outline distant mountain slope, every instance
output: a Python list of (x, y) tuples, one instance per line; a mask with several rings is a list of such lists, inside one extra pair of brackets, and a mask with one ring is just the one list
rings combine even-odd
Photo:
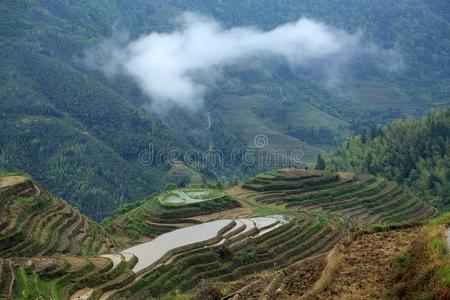
[[(448, 106), (449, 100), (449, 5), (444, 1), (404, 0), (395, 2), (349, 1), (345, 6), (339, 1), (279, 1), (261, 0), (227, 1), (184, 0), (164, 1), (128, 0), (124, 1), (108, 0), (93, 1), (45, 0), (16, 1), (7, 0), (0, 2), (0, 54), (2, 58), (0, 72), (0, 171), (20, 170), (29, 173), (48, 189), (80, 208), (82, 212), (98, 220), (108, 215), (121, 204), (131, 202), (159, 190), (165, 183), (179, 180), (171, 175), (169, 164), (146, 166), (138, 165), (137, 157), (151, 143), (156, 151), (166, 152), (174, 147), (182, 152), (191, 149), (202, 151), (210, 148), (224, 152), (227, 158), (234, 149), (246, 144), (252, 147), (253, 135), (269, 132), (269, 143), (281, 150), (299, 148), (306, 153), (305, 164), (314, 159), (320, 148), (335, 145), (351, 132), (373, 124), (407, 116), (416, 116), (435, 106)], [(304, 16), (353, 32), (361, 29), (369, 39), (382, 46), (399, 49), (404, 57), (407, 69), (400, 74), (386, 75), (361, 62), (356, 62), (337, 88), (329, 90), (314, 74), (265, 61), (260, 67), (246, 64), (224, 70), (223, 79), (209, 85), (204, 110), (194, 113), (176, 110), (165, 117), (157, 116), (141, 108), (149, 101), (128, 78), (112, 80), (99, 73), (86, 69), (80, 60), (85, 50), (111, 36), (114, 27), (128, 29), (131, 39), (153, 31), (164, 32), (174, 29), (174, 19), (185, 11), (195, 11), (215, 18), (227, 27), (249, 25), (268, 29)], [(256, 170), (242, 167), (238, 164), (225, 168), (204, 165), (198, 168), (212, 176), (248, 175)], [(206, 111), (213, 116), (212, 126), (208, 126)], [(254, 128), (245, 128), (248, 122), (253, 122)], [(234, 113), (242, 108), (241, 115)]]
[[(351, 32), (361, 30), (367, 39), (381, 46), (395, 48), (401, 53), (405, 61), (405, 70), (398, 74), (389, 75), (381, 74), (362, 62), (356, 62), (350, 73), (342, 76), (340, 88), (329, 90), (323, 88), (323, 84), (301, 70), (292, 71), (286, 68), (274, 72), (273, 66), (264, 66), (266, 75), (270, 80), (284, 86), (296, 87), (301, 86), (301, 90), (295, 93), (293, 99), (307, 101), (314, 106), (334, 116), (341, 118), (350, 123), (357, 129), (361, 126), (394, 119), (401, 116), (413, 116), (435, 106), (448, 106), (450, 97), (449, 82), (449, 58), (447, 54), (450, 50), (450, 23), (447, 17), (450, 13), (450, 5), (444, 1), (404, 0), (393, 2), (363, 0), (348, 0), (344, 6), (340, 0), (298, 1), (292, 0), (277, 2), (266, 0), (227, 1), (175, 0), (166, 5), (180, 11), (193, 10), (215, 17), (229, 26), (244, 25), (256, 25), (268, 29), (285, 22), (294, 21), (301, 16), (308, 17)], [(263, 74), (243, 68), (248, 75), (246, 79), (262, 81)], [(158, 9), (163, 10), (161, 5), (155, 5), (155, 16)]]
[(99, 226), (62, 200), (54, 197), (36, 184), (30, 179), (22, 175), (8, 175), (4, 176), (0, 174), (0, 257), (5, 258), (23, 256), (29, 257), (34, 256), (48, 256), (57, 254), (90, 255), (114, 252), (120, 245), (113, 239)]
[[(160, 165), (144, 166), (138, 163), (139, 154), (152, 144), (154, 151), (168, 152), (175, 144), (178, 149), (187, 149), (187, 141), (168, 127), (160, 120), (145, 113), (134, 105), (125, 97), (84, 70), (77, 69), (78, 64), (74, 58), (89, 44), (89, 36), (103, 37), (108, 26), (118, 15), (102, 19), (100, 15), (89, 17), (87, 7), (75, 5), (68, 11), (60, 1), (52, 3), (34, 1), (25, 3), (4, 2), (0, 4), (3, 23), (0, 32), (4, 37), (1, 42), (2, 66), (0, 72), (1, 94), (0, 109), (0, 125), (2, 132), (0, 139), (0, 170), (19, 170), (32, 174), (40, 183), (77, 206), (91, 217), (100, 219), (112, 212), (118, 205), (136, 200), (158, 190), (165, 182), (168, 174)], [(118, 13), (111, 5), (99, 6), (92, 4), (103, 13)]]
[(353, 170), (361, 172), (369, 172), (373, 174), (379, 174), (409, 186), (420, 194), (427, 198), (434, 198), (435, 205), (442, 209), (449, 209), (450, 203), (450, 108), (439, 111), (435, 111), (420, 120), (414, 120), (398, 121), (388, 125), (373, 129), (362, 135), (356, 136), (349, 140), (346, 145), (334, 152), (327, 161), (327, 168), (334, 170)]

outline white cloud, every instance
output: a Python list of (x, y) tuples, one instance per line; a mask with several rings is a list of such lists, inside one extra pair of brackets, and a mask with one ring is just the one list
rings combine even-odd
[(283, 57), (293, 66), (306, 67), (319, 60), (331, 61), (335, 66), (330, 66), (330, 78), (335, 78), (337, 66), (348, 63), (354, 56), (364, 54), (376, 57), (375, 65), (390, 71), (398, 69), (401, 64), (401, 57), (396, 51), (389, 49), (382, 49), (371, 43), (363, 42), (361, 33), (352, 34), (303, 17), (296, 22), (282, 25), (266, 32), (252, 27), (223, 28), (217, 21), (196, 14), (186, 13), (180, 19), (178, 30), (167, 33), (151, 33), (128, 43), (123, 35), (105, 41), (96, 47), (86, 52), (85, 61), (88, 65), (102, 71), (109, 76), (124, 73), (134, 79), (144, 93), (150, 97), (153, 109), (161, 111), (175, 104), (184, 107), (194, 109), (201, 105), (206, 91), (206, 86), (201, 78), (215, 73), (220, 67), (234, 64), (243, 59), (252, 59), (276, 57)]

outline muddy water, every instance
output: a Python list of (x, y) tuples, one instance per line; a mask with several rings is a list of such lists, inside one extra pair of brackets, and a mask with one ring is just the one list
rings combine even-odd
[(192, 226), (180, 229), (163, 234), (153, 240), (130, 248), (123, 251), (122, 253), (130, 253), (135, 255), (138, 259), (138, 263), (134, 266), (133, 271), (136, 273), (154, 264), (170, 251), (182, 247), (194, 244), (208, 241), (218, 236), (219, 232), (234, 221), (233, 220), (225, 219)]

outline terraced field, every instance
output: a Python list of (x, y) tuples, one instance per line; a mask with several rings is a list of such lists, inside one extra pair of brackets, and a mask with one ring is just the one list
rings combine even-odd
[(219, 200), (227, 196), (225, 192), (218, 189), (213, 189), (199, 188), (195, 189), (191, 188), (181, 189), (173, 190), (166, 192), (157, 197), (160, 205), (172, 207), (173, 206), (184, 206), (202, 202)]
[[(408, 226), (420, 223), (436, 213), (435, 209), (409, 193), (399, 186), (376, 177), (346, 173), (333, 173), (295, 169), (283, 169), (259, 175), (240, 187), (234, 187), (226, 191), (184, 190), (167, 192), (146, 200), (139, 206), (105, 223), (111, 235), (64, 202), (50, 195), (27, 178), (22, 176), (0, 178), (1, 209), (0, 214), (0, 298), (27, 299), (144, 299), (164, 297), (176, 299), (181, 294), (192, 294), (204, 278), (220, 284), (223, 293), (227, 299), (271, 299), (305, 295), (319, 284), (327, 269), (334, 268), (332, 257), (337, 245), (342, 248), (343, 241), (358, 229), (376, 228), (380, 226)], [(182, 203), (165, 200), (176, 196), (182, 197)], [(188, 197), (203, 201), (184, 201)], [(376, 237), (381, 243), (382, 234)]]
[[(201, 201), (190, 203), (167, 203), (166, 200), (173, 194), (178, 197), (178, 192), (185, 194), (182, 190), (175, 190), (164, 193), (158, 197), (153, 197), (146, 200), (138, 207), (105, 224), (111, 234), (122, 240), (129, 242), (130, 241), (148, 240), (148, 239), (173, 230), (202, 223), (193, 217), (231, 209), (239, 206), (239, 203), (227, 195), (222, 191), (214, 191), (203, 189), (209, 193), (205, 194), (212, 197), (206, 201)], [(204, 190), (197, 189), (192, 191), (197, 193)]]
[[(226, 123), (231, 131), (242, 130), (243, 135), (249, 150), (255, 151), (255, 157), (260, 162), (263, 167), (284, 167), (291, 165), (305, 166), (314, 163), (320, 150), (319, 148), (284, 133), (276, 129), (274, 124), (267, 124), (255, 114), (253, 110), (257, 104), (268, 97), (264, 94), (255, 94), (240, 96), (234, 94), (224, 96), (219, 105), (219, 109), (224, 115), (227, 121)], [(278, 86), (265, 87), (265, 90), (272, 89), (274, 93), (280, 95)], [(276, 158), (276, 152), (281, 152), (285, 154), (282, 159)], [(301, 109), (304, 111), (305, 107), (312, 108), (309, 104), (304, 104)], [(258, 141), (258, 136), (263, 139)]]
[(113, 239), (100, 227), (65, 202), (53, 196), (24, 176), (0, 177), (0, 257), (5, 258), (16, 256), (40, 256), (57, 254), (90, 255), (101, 253), (109, 253), (120, 245)]
[(248, 192), (244, 191), (242, 196), (252, 199), (257, 203), (266, 204), (282, 204), (291, 209), (297, 209), (313, 211), (320, 211), (335, 214), (346, 218), (353, 223), (359, 222), (365, 225), (384, 223), (421, 222), (436, 214), (436, 209), (430, 206), (402, 188), (394, 182), (389, 182), (384, 179), (368, 175), (354, 175), (350, 173), (331, 173), (319, 171), (308, 171), (292, 169), (285, 169), (280, 171), (259, 175), (243, 186)]
[(268, 269), (284, 267), (309, 256), (328, 251), (344, 236), (344, 231), (336, 224), (318, 215), (299, 213), (296, 217), (284, 223), (271, 224), (266, 230), (258, 227), (258, 219), (237, 219), (233, 227), (228, 228), (215, 243), (207, 247), (200, 247), (177, 255), (168, 260), (170, 263), (161, 265), (140, 276), (139, 280), (124, 289), (117, 291), (113, 299), (133, 298), (157, 297), (176, 290), (183, 292), (195, 287), (203, 279), (213, 279), (217, 281), (230, 281), (238, 279), (244, 276)]
[(118, 264), (114, 262), (109, 257), (54, 256), (52, 257), (16, 258), (0, 259), (1, 280), (0, 281), (0, 299), (70, 299), (75, 299), (82, 295), (88, 295), (92, 299), (96, 299), (106, 291), (120, 287), (134, 280), (135, 276), (131, 269), (136, 260), (131, 259), (120, 256)]
[(371, 232), (366, 234), (357, 236), (352, 239), (344, 239), (339, 243), (327, 254), (320, 255), (294, 263), (282, 271), (270, 274), (252, 282), (228, 297), (233, 300), (262, 299), (316, 299), (397, 299), (393, 294), (393, 274), (396, 270), (395, 260), (398, 255), (408, 250), (413, 242), (420, 234), (421, 226), (412, 226), (414, 227), (390, 230), (380, 233)]

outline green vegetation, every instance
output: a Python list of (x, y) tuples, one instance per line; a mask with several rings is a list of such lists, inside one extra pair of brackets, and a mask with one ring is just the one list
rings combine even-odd
[[(137, 162), (139, 155), (151, 142), (154, 151), (167, 152), (174, 147), (182, 153), (188, 149), (205, 150), (210, 146), (223, 152), (228, 162), (232, 151), (247, 144), (252, 146), (255, 134), (268, 133), (269, 145), (282, 150), (303, 149), (305, 163), (313, 163), (320, 148), (337, 144), (353, 131), (361, 132), (364, 127), (398, 118), (420, 115), (431, 107), (449, 105), (449, 76), (448, 2), (417, 0), (376, 3), (369, 0), (351, 1), (344, 6), (337, 0), (303, 1), (281, 1), (260, 0), (228, 1), (180, 0), (156, 3), (143, 0), (129, 1), (106, 0), (87, 2), (30, 0), (25, 3), (7, 0), (0, 3), (0, 16), (3, 21), (0, 26), (2, 65), (0, 69), (0, 172), (20, 170), (30, 174), (51, 191), (80, 208), (82, 212), (98, 220), (110, 215), (119, 206), (159, 191), (168, 183), (180, 183), (180, 178), (166, 162), (144, 166)], [(111, 35), (114, 20), (121, 20), (118, 27), (131, 29), (131, 39), (153, 31), (165, 32), (173, 29), (173, 19), (185, 11), (195, 11), (218, 19), (226, 27), (248, 25), (269, 29), (302, 16), (312, 18), (351, 32), (363, 30), (368, 39), (384, 47), (397, 48), (402, 54), (407, 68), (399, 74), (385, 74), (359, 61), (352, 65), (338, 86), (329, 90), (314, 70), (292, 69), (282, 63), (264, 62), (260, 68), (246, 63), (223, 70), (223, 80), (209, 82), (204, 111), (188, 112), (176, 109), (163, 118), (141, 108), (148, 101), (129, 78), (107, 79), (101, 74), (86, 69), (80, 59), (85, 51)], [(197, 177), (199, 172), (211, 178), (220, 174), (230, 178), (234, 175), (244, 177), (255, 172), (254, 168), (242, 166), (238, 160), (235, 165), (222, 167), (208, 163), (200, 164), (192, 176)], [(213, 119), (209, 130), (206, 113)]]
[[(175, 0), (169, 1), (123, 0), (72, 1), (68, 0), (0, 1), (0, 299), (67, 299), (80, 289), (86, 288), (94, 300), (106, 292), (116, 290), (115, 299), (182, 298), (186, 294), (199, 298), (218, 298), (225, 294), (212, 284), (242, 280), (259, 272), (279, 270), (301, 260), (328, 252), (347, 234), (365, 229), (381, 232), (424, 223), (437, 212), (433, 205), (442, 210), (450, 209), (450, 109), (435, 111), (420, 120), (397, 121), (387, 126), (373, 126), (399, 119), (419, 117), (432, 108), (450, 106), (450, 2), (443, 0), (406, 0), (392, 1), (348, 0), (344, 6), (341, 0), (244, 0), (236, 1)], [(174, 29), (174, 19), (185, 11), (193, 11), (215, 18), (227, 28), (250, 25), (266, 30), (305, 16), (352, 33), (363, 31), (365, 40), (385, 48), (394, 48), (402, 54), (405, 68), (398, 73), (387, 73), (362, 60), (351, 61), (340, 76), (329, 76), (327, 63), (314, 62), (314, 67), (292, 68), (280, 60), (243, 61), (236, 65), (222, 68), (220, 78), (207, 81), (204, 107), (197, 111), (185, 111), (176, 107), (165, 115), (158, 115), (148, 109), (151, 105), (132, 80), (122, 76), (112, 79), (84, 66), (83, 53), (113, 35), (113, 27), (130, 30), (130, 40), (151, 32), (168, 32)], [(125, 245), (142, 242), (169, 231), (223, 217), (265, 216), (283, 214), (289, 222), (263, 234), (244, 222), (220, 242), (180, 253), (135, 281), (136, 274), (132, 272), (136, 257), (125, 258), (126, 254), (115, 254), (119, 262), (98, 255), (121, 252)], [(407, 252), (399, 254), (392, 262), (398, 269), (394, 291), (397, 298), (450, 299), (450, 264), (445, 232), (450, 224), (450, 214), (444, 214), (430, 221)], [(264, 134), (269, 142), (265, 150), (303, 151), (302, 161), (289, 160), (281, 164), (296, 166), (315, 165), (315, 170), (287, 169), (262, 173), (247, 182), (231, 197), (223, 190), (226, 179), (236, 180), (266, 169), (241, 163), (244, 158), (233, 151), (248, 146), (254, 150), (256, 134)], [(220, 151), (229, 165), (202, 162), (189, 165), (182, 157), (188, 150), (202, 152), (209, 149)], [(340, 144), (353, 132), (360, 133), (328, 157), (321, 151)], [(175, 161), (169, 155), (174, 148), (181, 154)], [(241, 288), (245, 281), (230, 284)], [(103, 223), (99, 225), (83, 214)], [(162, 154), (156, 162), (154, 153)]]
[(399, 121), (385, 126), (373, 128), (368, 132), (350, 139), (345, 146), (334, 152), (327, 161), (327, 168), (334, 170), (352, 170), (358, 172), (367, 172), (382, 176), (408, 186), (421, 197), (428, 199), (440, 209), (449, 209), (450, 203), (450, 109), (439, 111), (434, 111), (420, 120)]
[(450, 257), (445, 232), (450, 224), (450, 214), (448, 213), (431, 220), (423, 229), (421, 233), (417, 238), (408, 252), (397, 257), (398, 271), (396, 278), (397, 282), (395, 286), (396, 294), (403, 299), (448, 299), (450, 296)]
[[(255, 206), (255, 211), (280, 211), (294, 208), (323, 211), (345, 217), (351, 223), (355, 223), (350, 227), (357, 226), (359, 221), (368, 225), (383, 223), (378, 226), (408, 222), (420, 222), (427, 219), (436, 213), (435, 209), (394, 183), (388, 182), (382, 178), (363, 175), (356, 176), (349, 173), (336, 174), (325, 171), (291, 170), (272, 178), (258, 176), (246, 183), (243, 187), (259, 192), (251, 198), (262, 207)], [(285, 209), (281, 204), (287, 205)], [(273, 207), (274, 203), (279, 205)]]
[(317, 160), (315, 168), (317, 170), (324, 170), (326, 168), (326, 164), (324, 159), (323, 159), (321, 154), (319, 154), (317, 158)]
[(278, 172), (274, 171), (266, 171), (268, 172), (257, 174), (257, 176), (255, 177), (262, 179), (266, 179), (270, 180), (275, 178), (279, 176), (280, 174)]
[(46, 299), (50, 300), (61, 299), (67, 299), (82, 286), (92, 288), (94, 297), (97, 297), (105, 291), (119, 287), (128, 283), (134, 279), (134, 275), (131, 271), (129, 266), (123, 260), (118, 267), (114, 267), (109, 259), (101, 257), (95, 257), (83, 258), (71, 256), (61, 256), (57, 257), (37, 258), (13, 258), (0, 261), (2, 275), (9, 275), (1, 285), (3, 287), (11, 283), (11, 275), (15, 274), (14, 284), (8, 294), (4, 295), (16, 299)]
[[(205, 189), (194, 188), (187, 189), (171, 190), (158, 196), (149, 198), (145, 200), (139, 205), (135, 205), (122, 209), (120, 213), (115, 214), (115, 218), (106, 218), (102, 224), (108, 231), (119, 239), (135, 241), (143, 237), (155, 237), (160, 234), (186, 226), (201, 223), (193, 217), (215, 212), (224, 211), (233, 208), (238, 207), (239, 203), (226, 194), (223, 190), (204, 188)], [(190, 195), (199, 198), (207, 198), (202, 201), (198, 201), (191, 203), (172, 203), (166, 201), (171, 197), (180, 197), (179, 192), (187, 192), (189, 194), (189, 192), (207, 191), (207, 194), (192, 194)]]
[[(434, 209), (409, 194), (400, 187), (379, 177), (315, 170), (283, 169), (257, 176), (245, 184), (246, 190), (235, 186), (229, 191), (245, 206), (232, 213), (245, 214), (250, 213), (255, 216), (284, 215), (284, 221), (271, 224), (269, 231), (257, 230), (258, 219), (238, 219), (216, 240), (206, 246), (190, 247), (168, 258), (166, 262), (140, 274), (138, 281), (132, 270), (138, 259), (123, 252), (102, 257), (94, 256), (103, 253), (117, 253), (127, 245), (133, 245), (166, 232), (206, 221), (208, 214), (220, 211), (227, 219), (227, 210), (239, 206), (238, 202), (218, 188), (194, 188), (170, 189), (164, 193), (122, 208), (115, 216), (104, 220), (102, 225), (108, 228), (107, 232), (61, 200), (53, 197), (44, 190), (35, 186), (29, 178), (13, 176), (0, 178), (0, 190), (5, 209), (0, 210), (0, 220), (8, 220), (8, 224), (1, 223), (0, 240), (0, 297), (23, 299), (31, 298), (54, 299), (65, 299), (74, 294), (90, 294), (92, 299), (97, 299), (109, 292), (114, 299), (137, 298), (185, 299), (189, 296), (204, 295), (224, 295), (222, 287), (232, 287), (235, 283), (264, 270), (270, 274), (305, 259), (328, 252), (345, 236), (352, 232), (371, 227), (374, 231), (397, 230), (426, 219), (435, 213)], [(448, 249), (442, 238), (442, 230), (448, 222), (448, 217), (442, 216), (433, 220), (426, 228), (441, 228), (428, 238), (432, 257), (439, 257), (441, 265), (433, 265), (433, 275), (445, 287), (450, 272), (442, 263), (441, 259), (448, 256)], [(393, 261), (401, 272), (407, 274), (413, 270), (416, 263), (416, 250), (397, 256)], [(171, 197), (180, 197), (180, 193), (185, 197), (204, 201), (174, 205), (164, 204)], [(209, 286), (205, 280), (217, 282), (217, 286)], [(16, 255), (33, 257), (16, 259)]]
[(33, 256), (52, 255), (58, 253), (92, 255), (111, 251), (120, 245), (114, 240), (99, 226), (61, 200), (52, 196), (32, 182), (28, 177), (2, 177), (0, 183), (0, 219), (2, 223), (0, 230), (0, 256), (4, 258), (16, 256)]
[(328, 222), (305, 213), (298, 212), (295, 217), (289, 223), (275, 229), (264, 235), (251, 239), (246, 239), (245, 235), (239, 236), (222, 245), (194, 250), (180, 255), (171, 264), (163, 266), (146, 275), (129, 289), (121, 291), (120, 297), (129, 297), (133, 295), (147, 295), (158, 297), (176, 290), (183, 293), (195, 287), (205, 278), (216, 282), (236, 280), (246, 275), (272, 268), (280, 268), (300, 259), (315, 254), (326, 252), (343, 236), (343, 232), (332, 225)]

